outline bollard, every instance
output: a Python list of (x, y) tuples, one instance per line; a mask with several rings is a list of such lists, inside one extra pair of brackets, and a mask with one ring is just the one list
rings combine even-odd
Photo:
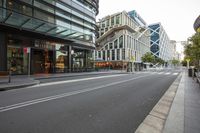
[(8, 82), (11, 83), (11, 70), (9, 70), (9, 77)]

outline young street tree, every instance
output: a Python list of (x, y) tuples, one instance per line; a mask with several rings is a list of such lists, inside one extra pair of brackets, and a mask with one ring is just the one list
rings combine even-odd
[(142, 56), (142, 62), (144, 62), (153, 63), (155, 59), (155, 57), (149, 52), (148, 52)]
[(185, 55), (185, 59), (190, 59), (190, 64), (194, 66), (199, 67), (200, 57), (200, 33), (196, 33), (196, 34), (192, 36), (189, 40), (189, 44), (185, 46), (185, 50), (184, 51)]

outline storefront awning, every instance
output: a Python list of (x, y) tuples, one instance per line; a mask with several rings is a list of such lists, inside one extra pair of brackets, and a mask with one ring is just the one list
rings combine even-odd
[(55, 24), (49, 23), (45, 21), (39, 20), (39, 19), (24, 15), (7, 9), (0, 7), (0, 23), (4, 25), (14, 27), (16, 28), (25, 30), (42, 34), (47, 35), (54, 37), (60, 38), (65, 40), (69, 40), (73, 41), (78, 40), (82, 41), (87, 42), (92, 45), (92, 35), (82, 33), (69, 28), (64, 26), (62, 26)]

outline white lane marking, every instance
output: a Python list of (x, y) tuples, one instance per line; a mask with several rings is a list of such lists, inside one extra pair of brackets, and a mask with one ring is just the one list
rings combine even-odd
[(138, 79), (144, 77), (150, 76), (151, 75), (147, 75), (145, 76), (141, 76), (133, 78), (126, 80), (115, 82), (105, 85), (98, 86), (98, 87), (83, 89), (84, 90), (79, 90), (70, 92), (57, 95), (55, 95), (47, 97), (36, 99), (28, 101), (15, 104), (2, 107), (0, 107), (0, 113), (3, 112), (19, 108), (28, 106), (40, 103), (49, 101), (62, 98), (75, 95), (91, 91), (96, 90), (107, 87), (123, 83), (133, 80)]
[(178, 73), (173, 73), (173, 75), (178, 75)]
[(88, 78), (78, 79), (63, 81), (59, 81), (47, 83), (44, 83), (37, 85), (29, 87), (26, 88), (29, 88), (38, 87), (47, 86), (60, 84), (69, 83), (81, 81), (91, 80), (92, 79), (97, 79), (106, 78), (115, 77), (127, 75), (128, 74), (120, 74), (116, 75), (110, 75), (106, 76), (94, 77)]
[(169, 75), (171, 73), (168, 72), (166, 73), (165, 74), (165, 75)]

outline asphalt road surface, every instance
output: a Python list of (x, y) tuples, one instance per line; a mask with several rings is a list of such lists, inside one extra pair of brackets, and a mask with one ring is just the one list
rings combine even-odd
[(0, 133), (133, 133), (159, 100), (178, 75), (179, 71), (175, 70), (168, 70), (170, 69), (159, 72), (142, 72), (134, 74), (120, 74), (85, 77), (74, 79), (57, 81), (55, 82), (50, 82), (27, 88), (0, 92)]

